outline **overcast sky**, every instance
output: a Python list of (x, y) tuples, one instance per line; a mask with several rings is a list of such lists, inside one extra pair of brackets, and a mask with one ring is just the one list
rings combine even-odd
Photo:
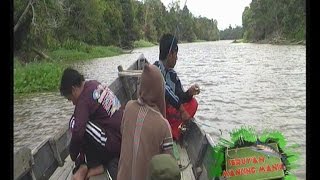
[[(180, 0), (181, 5), (180, 3), (181, 8), (184, 6), (185, 2), (189, 10), (193, 15), (197, 17), (199, 16), (206, 17), (210, 19), (216, 19), (218, 23), (218, 28), (219, 30), (223, 30), (229, 27), (230, 24), (233, 27), (237, 26), (242, 26), (242, 14), (246, 6), (250, 6), (251, 0), (186, 0)], [(168, 7), (168, 4), (172, 2), (172, 0), (161, 0), (166, 7)]]

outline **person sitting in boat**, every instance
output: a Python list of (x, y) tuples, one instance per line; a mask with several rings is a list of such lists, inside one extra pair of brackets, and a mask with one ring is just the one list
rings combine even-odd
[(171, 34), (165, 34), (160, 38), (159, 55), (159, 60), (154, 63), (160, 70), (166, 82), (165, 87), (166, 111), (166, 116), (171, 126), (172, 130), (173, 137), (175, 140), (179, 140), (181, 135), (180, 127), (187, 122), (193, 118), (197, 109), (198, 105), (197, 101), (193, 96), (200, 93), (200, 89), (198, 85), (193, 85), (185, 92), (179, 78), (174, 68), (177, 60), (178, 46), (177, 44), (178, 42), (177, 38)]
[(83, 75), (76, 70), (71, 68), (66, 68), (64, 71), (61, 79), (60, 90), (61, 95), (73, 103), (74, 107), (74, 113), (69, 122), (69, 128), (72, 134), (69, 149), (71, 159), (75, 162), (75, 167), (73, 171), (73, 179), (79, 179), (83, 180), (96, 175), (104, 173), (104, 168), (106, 168), (113, 179), (116, 179), (118, 162), (120, 154), (121, 140), (120, 126), (123, 113), (123, 109), (120, 108), (120, 103), (118, 99), (110, 89), (106, 85), (95, 80), (85, 80)]
[(145, 180), (148, 176), (149, 165), (151, 160), (154, 155), (167, 153), (168, 154), (173, 155), (173, 141), (169, 123), (165, 118), (165, 99), (164, 80), (159, 70), (156, 66), (147, 63), (144, 67), (141, 77), (141, 82), (139, 90), (139, 96), (137, 100), (131, 100), (126, 104), (121, 125), (122, 139), (121, 152), (120, 156), (118, 174), (117, 176), (118, 180)]

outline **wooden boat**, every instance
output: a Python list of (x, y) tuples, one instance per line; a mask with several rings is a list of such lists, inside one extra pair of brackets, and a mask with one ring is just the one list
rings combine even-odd
[[(14, 152), (14, 179), (35, 179), (39, 180), (46, 179), (71, 179), (71, 172), (73, 168), (73, 163), (68, 155), (68, 146), (71, 137), (66, 127), (32, 151), (28, 148), (23, 148)], [(204, 132), (197, 123), (191, 122), (187, 131), (185, 132), (182, 145), (177, 145), (178, 155), (177, 160), (181, 167), (182, 178), (190, 180), (210, 180), (215, 179), (210, 171), (215, 162), (215, 157), (212, 156), (213, 148), (215, 144), (211, 137)], [(129, 100), (137, 98), (138, 85), (143, 66), (147, 61), (142, 54), (127, 70), (123, 70), (122, 66), (118, 66), (119, 76), (109, 87), (117, 96), (123, 105), (129, 101)]]

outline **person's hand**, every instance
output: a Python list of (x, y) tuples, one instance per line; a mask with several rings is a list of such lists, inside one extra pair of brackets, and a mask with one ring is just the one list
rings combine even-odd
[(188, 90), (189, 94), (192, 95), (196, 95), (200, 93), (200, 89), (199, 85), (195, 84), (196, 85), (192, 85)]
[(99, 175), (104, 173), (104, 169), (103, 165), (98, 165), (100, 166), (94, 167), (89, 169), (86, 177), (86, 180), (89, 180), (90, 178), (91, 177)]
[(179, 109), (182, 121), (184, 122), (187, 121), (191, 119), (191, 117), (188, 112), (184, 109), (183, 105), (182, 104)]
[(73, 173), (72, 180), (74, 180), (85, 179), (86, 177), (87, 171), (88, 173), (88, 169), (87, 165), (83, 164), (81, 164), (74, 174)]

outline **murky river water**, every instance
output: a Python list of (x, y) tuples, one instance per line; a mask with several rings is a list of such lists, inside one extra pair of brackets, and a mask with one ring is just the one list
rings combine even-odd
[[(229, 41), (220, 41), (218, 42), (210, 42), (186, 44), (180, 44), (177, 64), (175, 68), (186, 90), (192, 83), (199, 83), (202, 92), (196, 97), (199, 103), (199, 108), (196, 114), (197, 121), (203, 128), (207, 132), (214, 136), (217, 129), (227, 132), (242, 125), (253, 126), (258, 132), (267, 128), (282, 131), (289, 144), (299, 144), (298, 151), (301, 155), (300, 166), (295, 173), (299, 179), (305, 179), (306, 173), (306, 80), (306, 51), (305, 46), (284, 46), (261, 44), (233, 44)], [(73, 110), (72, 104), (56, 93), (39, 93), (21, 97), (14, 97), (14, 149), (27, 146), (32, 149), (59, 130), (62, 126), (66, 126)], [(88, 78), (105, 82), (109, 84), (117, 77), (117, 66), (122, 65), (125, 69), (136, 60), (142, 52), (151, 63), (158, 59), (158, 47), (135, 49), (132, 54), (128, 54), (109, 58), (102, 58), (74, 65), (78, 69)]]

